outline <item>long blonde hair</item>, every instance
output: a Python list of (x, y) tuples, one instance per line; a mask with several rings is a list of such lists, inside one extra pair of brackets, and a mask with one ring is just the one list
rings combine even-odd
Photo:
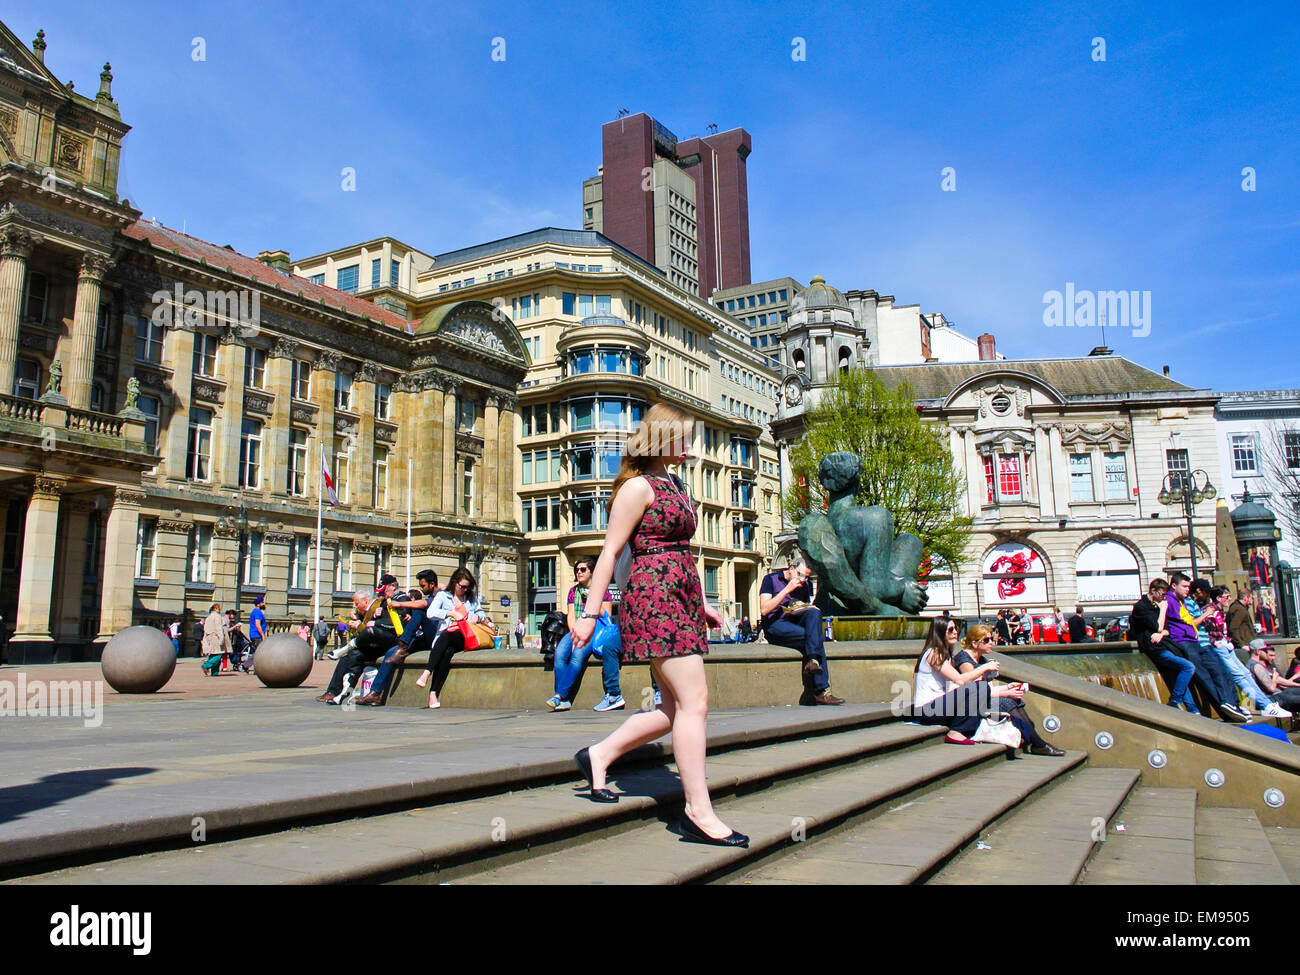
[(644, 473), (656, 459), (665, 456), (680, 456), (680, 446), (693, 430), (696, 418), (683, 410), (666, 402), (660, 402), (652, 406), (626, 443), (618, 474), (613, 483), (606, 509), (611, 510), (616, 494), (627, 481)]

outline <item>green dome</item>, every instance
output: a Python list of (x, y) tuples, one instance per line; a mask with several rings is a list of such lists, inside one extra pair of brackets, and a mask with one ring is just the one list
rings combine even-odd
[(838, 290), (826, 284), (824, 279), (820, 276), (814, 276), (808, 287), (801, 292), (798, 296), (806, 310), (835, 309), (850, 310), (850, 304)]

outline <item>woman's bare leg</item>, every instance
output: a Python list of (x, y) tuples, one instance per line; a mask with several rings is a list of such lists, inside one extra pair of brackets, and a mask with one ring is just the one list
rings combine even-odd
[[(593, 789), (605, 788), (606, 771), (618, 758), (637, 747), (658, 739), (672, 730), (676, 704), (671, 694), (662, 694), (662, 707), (648, 712), (638, 712), (632, 715), (615, 731), (605, 739), (589, 748), (588, 753), (592, 769)], [(656, 680), (663, 684), (660, 667), (661, 661), (655, 659), (651, 664), (651, 671)]]
[(725, 838), (733, 831), (716, 816), (708, 793), (705, 764), (708, 693), (703, 657), (696, 654), (662, 660), (658, 676), (661, 685), (675, 700), (676, 708), (672, 724), (674, 757), (683, 787), (686, 815), (703, 831), (716, 838)]

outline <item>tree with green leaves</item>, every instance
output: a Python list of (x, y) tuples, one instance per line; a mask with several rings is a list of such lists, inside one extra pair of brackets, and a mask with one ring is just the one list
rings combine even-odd
[(817, 470), (824, 456), (839, 451), (851, 451), (863, 460), (857, 504), (884, 506), (892, 515), (896, 533), (909, 532), (919, 537), (927, 555), (955, 566), (962, 560), (970, 533), (970, 519), (959, 515), (959, 502), (965, 490), (964, 478), (954, 465), (946, 432), (925, 422), (917, 411), (910, 385), (888, 389), (874, 372), (863, 368), (842, 372), (836, 385), (825, 390), (818, 403), (804, 416), (804, 434), (791, 451), (792, 486), (783, 499), (787, 514), (797, 523), (810, 511), (825, 511), (826, 501)]

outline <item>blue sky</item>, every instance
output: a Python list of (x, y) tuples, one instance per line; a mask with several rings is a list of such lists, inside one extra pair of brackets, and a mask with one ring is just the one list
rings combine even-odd
[[(114, 95), (129, 124), (120, 188), (149, 217), (247, 253), (280, 247), (299, 257), (389, 233), (431, 254), (546, 225), (581, 226), (581, 182), (600, 162), (600, 126), (623, 108), (651, 113), (682, 138), (743, 125), (753, 138), (748, 171), (753, 277), (822, 275), (840, 289), (870, 288), (945, 314), (967, 335), (992, 332), (1011, 358), (1085, 354), (1101, 340), (1096, 328), (1051, 328), (1043, 323), (1045, 291), (1150, 291), (1150, 335), (1112, 326), (1105, 339), (1117, 352), (1193, 386), (1219, 390), (1294, 387), (1300, 340), (1300, 7), (1293, 3), (1234, 6), (1160, 2), (1135, 5), (893, 3), (875, 4), (440, 4), (47, 2), (2, 16), (26, 42), (44, 27), (51, 70), (93, 95), (103, 61), (114, 63)], [(341, 190), (343, 167), (356, 169), (356, 192)], [(955, 191), (942, 189), (944, 167), (955, 171)], [(1105, 61), (1094, 61), (1094, 37), (1105, 39)], [(1242, 190), (1244, 168), (1255, 170), (1255, 190)], [(497, 36), (505, 39), (505, 60), (490, 57)], [(194, 38), (203, 38), (206, 60), (193, 60)], [(795, 37), (804, 39), (806, 60), (794, 61)]]

